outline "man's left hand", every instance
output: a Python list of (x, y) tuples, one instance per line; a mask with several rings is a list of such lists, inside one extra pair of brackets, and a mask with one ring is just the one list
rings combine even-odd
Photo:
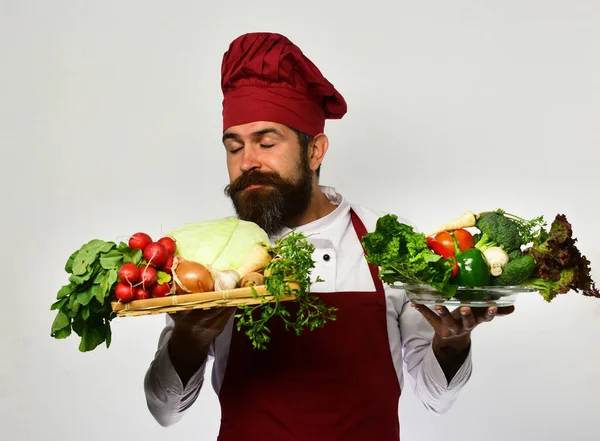
[(431, 325), (435, 332), (432, 347), (437, 359), (449, 383), (465, 360), (470, 348), (472, 330), (482, 323), (491, 321), (497, 316), (505, 316), (514, 312), (514, 306), (481, 308), (471, 308), (465, 305), (450, 312), (445, 306), (437, 305), (434, 308), (437, 314), (428, 307), (424, 305), (411, 304), (416, 310), (420, 312)]
[(453, 346), (453, 342), (458, 346), (464, 346), (464, 341), (470, 334), (475, 327), (482, 323), (492, 321), (494, 317), (508, 315), (514, 312), (515, 306), (480, 308), (472, 308), (465, 306), (454, 309), (451, 313), (446, 307), (439, 305), (434, 306), (437, 314), (425, 305), (412, 304), (418, 310), (432, 326), (441, 343), (445, 346)]

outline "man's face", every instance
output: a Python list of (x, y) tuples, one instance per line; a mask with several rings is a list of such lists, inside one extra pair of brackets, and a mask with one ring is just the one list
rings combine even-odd
[(296, 133), (285, 125), (268, 122), (255, 122), (229, 128), (224, 132), (223, 139), (227, 154), (227, 161), (230, 183), (225, 189), (226, 194), (231, 198), (239, 218), (256, 223), (270, 235), (278, 234), (287, 224), (306, 210), (312, 198), (313, 172), (310, 168), (307, 153), (301, 149)]

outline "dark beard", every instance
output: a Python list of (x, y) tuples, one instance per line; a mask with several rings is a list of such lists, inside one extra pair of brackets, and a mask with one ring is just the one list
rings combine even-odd
[[(313, 172), (305, 162), (300, 168), (297, 182), (282, 179), (279, 174), (272, 172), (265, 173), (254, 171), (243, 174), (225, 187), (225, 194), (230, 197), (239, 218), (248, 221), (256, 223), (270, 236), (279, 234), (286, 225), (305, 211), (309, 206), (312, 196), (312, 186)], [(248, 190), (244, 189), (251, 185), (263, 185), (264, 187)]]

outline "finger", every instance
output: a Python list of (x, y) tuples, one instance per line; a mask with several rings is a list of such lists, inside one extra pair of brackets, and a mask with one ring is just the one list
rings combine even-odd
[(441, 321), (441, 318), (430, 309), (426, 306), (417, 304), (411, 304), (411, 306), (421, 313), (424, 317), (431, 325), (434, 329), (438, 328)]
[(460, 312), (462, 319), (462, 326), (464, 330), (471, 331), (477, 326), (477, 322), (474, 313), (470, 307), (461, 307)]
[(488, 322), (492, 321), (497, 314), (498, 310), (498, 307), (493, 306), (483, 310), (481, 314), (477, 317), (477, 322), (479, 323)]
[(460, 327), (459, 324), (451, 314), (446, 307), (437, 305), (435, 308), (439, 316), (444, 327), (451, 331), (453, 333), (458, 333)]
[(499, 316), (503, 316), (508, 315), (514, 312), (515, 311), (515, 307), (514, 305), (510, 305), (512, 306), (499, 307), (496, 315)]

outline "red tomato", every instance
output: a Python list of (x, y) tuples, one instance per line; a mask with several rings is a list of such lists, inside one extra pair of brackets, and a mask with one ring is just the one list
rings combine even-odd
[(468, 231), (464, 229), (458, 229), (453, 231), (454, 236), (457, 240), (460, 251), (464, 251), (468, 249), (473, 248), (474, 242), (472, 234)]
[(454, 247), (452, 246), (451, 250), (444, 244), (438, 241), (436, 235), (436, 238), (430, 237), (427, 238), (427, 244), (429, 248), (437, 254), (445, 258), (448, 258), (454, 256)]
[(452, 278), (454, 278), (458, 272), (459, 266), (458, 268), (458, 264), (456, 258), (452, 257), (451, 257), (453, 264), (454, 265), (452, 270), (451, 277)]
[(455, 277), (458, 272), (459, 267), (456, 259), (454, 256), (454, 245), (452, 245), (452, 254), (450, 254), (448, 247), (435, 239), (435, 238), (431, 237), (427, 237), (427, 243), (428, 247), (437, 254), (447, 259), (451, 259), (453, 266), (451, 276), (452, 278)]
[(444, 247), (446, 251), (446, 255), (441, 254), (445, 257), (455, 256), (455, 248), (452, 236), (448, 231), (444, 231), (439, 233), (435, 235), (435, 240), (439, 243)]

